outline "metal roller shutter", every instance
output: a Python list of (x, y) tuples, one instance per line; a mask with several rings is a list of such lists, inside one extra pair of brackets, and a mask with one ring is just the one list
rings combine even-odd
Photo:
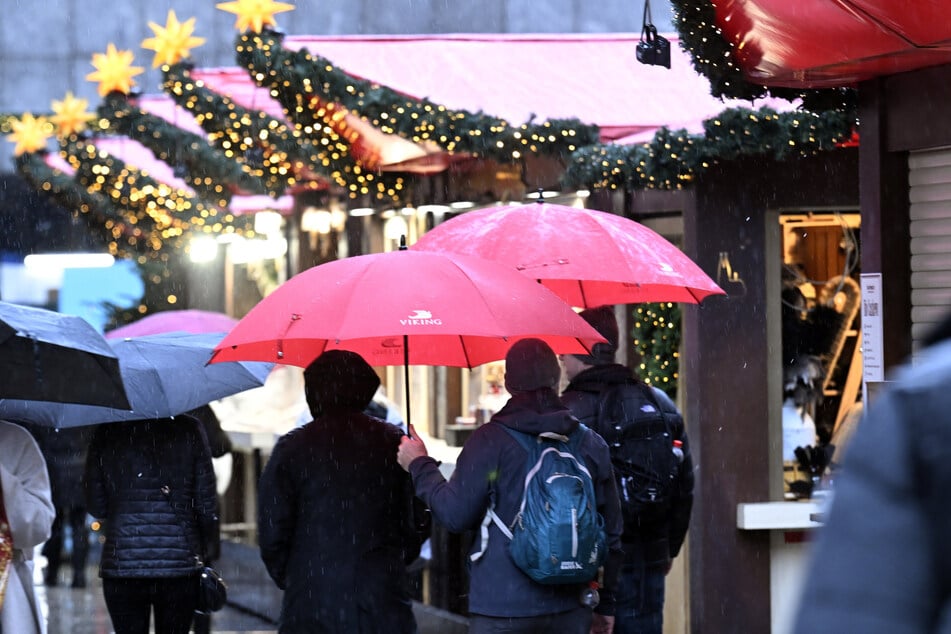
[(941, 319), (951, 307), (951, 147), (935, 150), (912, 152), (909, 157), (911, 264), (911, 314), (913, 349), (918, 350), (920, 341), (933, 325)]

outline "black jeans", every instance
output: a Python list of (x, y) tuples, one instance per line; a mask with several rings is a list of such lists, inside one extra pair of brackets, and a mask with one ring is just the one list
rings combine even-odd
[(156, 634), (188, 634), (197, 605), (198, 587), (198, 575), (186, 577), (141, 579), (103, 578), (103, 593), (113, 626), (116, 634), (149, 634), (151, 613), (154, 607)]

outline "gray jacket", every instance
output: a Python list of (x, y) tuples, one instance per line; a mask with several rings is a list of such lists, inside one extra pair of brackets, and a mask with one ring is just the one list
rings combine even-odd
[(891, 385), (870, 404), (853, 437), (833, 487), (834, 498), (826, 525), (820, 529), (805, 583), (804, 594), (794, 630), (798, 634), (861, 632), (865, 634), (919, 634), (951, 631), (951, 508), (948, 504), (951, 475), (951, 340), (929, 347), (914, 367), (904, 367)]

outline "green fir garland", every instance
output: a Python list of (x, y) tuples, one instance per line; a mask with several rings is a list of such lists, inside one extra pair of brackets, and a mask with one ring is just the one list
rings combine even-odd
[(562, 184), (567, 188), (621, 189), (634, 190), (650, 187), (676, 189), (690, 183), (697, 174), (719, 160), (730, 160), (743, 156), (765, 155), (780, 160), (797, 155), (809, 155), (832, 149), (851, 137), (856, 125), (853, 117), (842, 111), (827, 111), (820, 114), (805, 112), (777, 112), (766, 107), (755, 111), (747, 108), (726, 109), (718, 115), (704, 122), (705, 134), (691, 134), (682, 129), (674, 131), (661, 127), (649, 143), (636, 145), (607, 144), (582, 148), (573, 153), (562, 179)]
[(646, 303), (638, 305), (634, 308), (632, 334), (634, 346), (641, 357), (638, 374), (641, 379), (667, 393), (672, 399), (676, 398), (679, 369), (679, 352), (681, 337), (680, 321), (682, 312), (676, 303)]
[(211, 147), (203, 137), (185, 130), (162, 118), (134, 106), (125, 94), (114, 92), (106, 96), (96, 111), (101, 121), (107, 124), (101, 128), (103, 132), (125, 136), (137, 141), (149, 149), (157, 159), (171, 166), (184, 168), (186, 182), (203, 199), (218, 207), (226, 207), (236, 191), (252, 194), (262, 194), (269, 193), (261, 179), (250, 172), (249, 168), (231, 159), (218, 149)]
[(331, 61), (306, 51), (290, 51), (282, 46), (283, 34), (266, 29), (261, 33), (246, 33), (239, 35), (236, 45), (238, 63), (249, 71), (251, 77), (258, 85), (270, 87), (272, 94), (299, 125), (314, 124), (308, 102), (314, 96), (326, 102), (339, 103), (386, 133), (397, 134), (416, 143), (431, 141), (450, 152), (465, 153), (506, 163), (517, 162), (524, 154), (533, 154), (566, 157), (577, 148), (597, 142), (599, 137), (598, 126), (583, 124), (578, 119), (550, 120), (541, 123), (527, 122), (517, 126), (501, 118), (465, 110), (453, 110), (429, 100), (410, 98), (382, 85), (359, 79), (335, 67)]

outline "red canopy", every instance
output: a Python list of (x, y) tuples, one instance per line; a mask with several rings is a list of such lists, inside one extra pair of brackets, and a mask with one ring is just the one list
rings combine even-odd
[(815, 88), (852, 85), (865, 79), (951, 62), (951, 23), (947, 18), (951, 11), (951, 0), (921, 0), (913, 2), (897, 2), (885, 0), (719, 0), (714, 3), (717, 23), (726, 38), (734, 43), (741, 66), (750, 81), (765, 85)]

